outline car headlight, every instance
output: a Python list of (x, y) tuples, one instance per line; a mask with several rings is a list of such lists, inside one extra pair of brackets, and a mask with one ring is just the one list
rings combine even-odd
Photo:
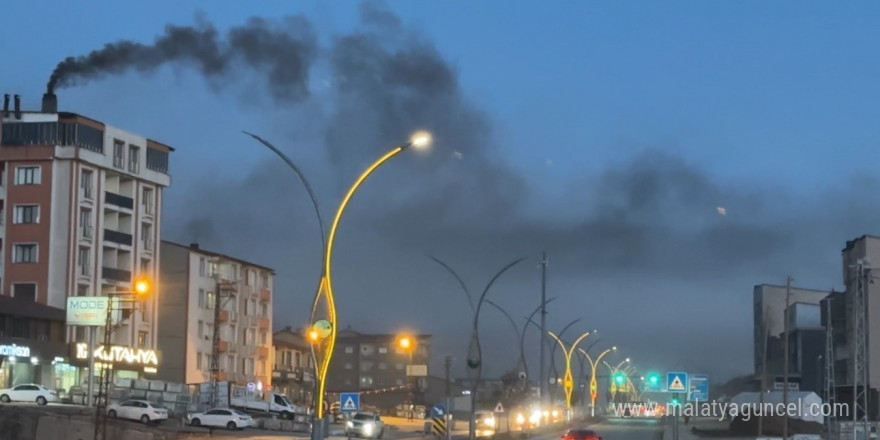
[(516, 423), (518, 424), (522, 424), (525, 422), (525, 418), (523, 414), (522, 413), (518, 413), (516, 416)]
[(352, 428), (353, 426), (353, 422), (349, 421), (346, 422), (346, 427), (348, 428)]
[(489, 417), (485, 419), (484, 418), (484, 423), (488, 426), (494, 426), (495, 424), (495, 420), (493, 417)]
[(367, 433), (371, 432), (373, 428), (373, 424), (372, 423), (368, 423), (363, 426), (365, 432)]

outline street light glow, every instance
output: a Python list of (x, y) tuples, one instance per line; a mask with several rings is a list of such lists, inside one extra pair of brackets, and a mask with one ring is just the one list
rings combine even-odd
[(419, 131), (412, 136), (411, 141), (412, 146), (418, 148), (422, 148), (426, 147), (430, 144), (432, 139), (431, 134), (425, 131)]
[(150, 284), (148, 280), (144, 278), (136, 280), (134, 288), (135, 293), (139, 295), (145, 295), (149, 293), (150, 289)]

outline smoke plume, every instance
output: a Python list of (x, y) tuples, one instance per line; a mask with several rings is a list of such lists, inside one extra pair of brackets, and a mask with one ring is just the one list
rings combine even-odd
[(268, 91), (277, 101), (297, 101), (308, 97), (307, 80), (311, 63), (317, 52), (313, 29), (308, 21), (301, 17), (289, 17), (276, 24), (262, 18), (251, 18), (244, 25), (231, 28), (224, 37), (209, 22), (199, 18), (194, 26), (167, 25), (164, 34), (158, 36), (151, 45), (125, 40), (107, 44), (102, 48), (81, 56), (67, 58), (58, 64), (52, 73), (46, 89), (51, 93), (56, 89), (82, 84), (111, 75), (133, 71), (148, 73), (165, 64), (191, 65), (208, 79), (223, 79), (235, 68), (248, 68), (266, 75)]

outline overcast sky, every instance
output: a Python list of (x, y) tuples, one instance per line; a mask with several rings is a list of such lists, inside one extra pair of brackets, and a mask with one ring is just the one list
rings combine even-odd
[[(202, 10), (181, 1), (157, 1), (133, 5), (34, 1), (3, 4), (0, 32), (5, 63), (0, 75), (3, 93), (21, 93), (25, 108), (36, 109), (52, 72), (60, 107), (175, 146), (163, 217), (163, 236), (276, 268), (275, 327), (305, 325), (320, 265), (320, 234), (304, 186), (273, 154), (240, 132), (252, 131), (275, 143), (297, 162), (317, 191), (325, 222), (329, 222), (343, 193), (365, 166), (418, 129), (432, 130), (436, 141), (428, 152), (407, 151), (382, 167), (358, 192), (341, 224), (333, 269), (340, 325), (371, 333), (406, 329), (435, 334), (435, 375), (445, 354), (455, 357), (455, 371), (463, 375), (470, 328), (470, 308), (456, 280), (427, 256), (432, 255), (453, 266), (476, 296), (498, 269), (521, 256), (527, 259), (502, 276), (488, 295), (521, 322), (540, 301), (540, 254), (548, 251), (549, 328), (555, 330), (580, 317), (567, 336), (599, 328), (597, 348), (615, 344), (643, 370), (683, 370), (723, 379), (752, 370), (752, 288), (761, 283), (782, 284), (790, 274), (798, 287), (841, 288), (840, 251), (848, 240), (866, 233), (880, 234), (880, 194), (876, 171), (880, 158), (878, 60), (879, 3), (697, 2), (387, 2), (212, 2)], [(508, 321), (489, 307), (480, 318), (486, 375), (496, 375), (515, 367), (518, 348)], [(527, 339), (531, 355), (537, 354), (536, 331)]]

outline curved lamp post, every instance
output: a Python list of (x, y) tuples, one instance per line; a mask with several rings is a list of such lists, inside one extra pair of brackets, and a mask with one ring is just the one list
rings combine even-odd
[[(478, 321), (482, 305), (486, 298), (487, 293), (496, 280), (505, 272), (514, 266), (525, 260), (525, 258), (519, 258), (506, 265), (492, 277), (482, 292), (474, 309), (474, 314), (471, 343), (470, 344), (467, 365), (470, 370), (474, 371), (474, 376), (471, 385), (470, 395), (471, 405), (471, 415), (469, 423), (469, 439), (474, 440), (476, 434), (475, 417), (475, 413), (476, 393), (480, 377), (482, 364), (481, 359), (481, 349), (479, 341), (478, 328)], [(446, 269), (458, 282), (471, 301), (472, 297), (466, 285), (461, 278), (451, 267), (435, 257), (429, 257)]]
[(598, 355), (595, 360), (589, 355), (588, 350), (579, 349), (580, 352), (586, 357), (590, 364), (591, 370), (590, 390), (591, 398), (591, 417), (595, 417), (595, 406), (598, 395), (598, 388), (596, 376), (597, 376), (597, 369), (599, 362), (605, 362), (601, 359), (611, 352), (617, 350), (616, 345), (610, 348), (605, 350)]
[(586, 332), (582, 334), (573, 342), (569, 348), (566, 348), (562, 340), (553, 332), (547, 332), (558, 344), (561, 348), (565, 357), (566, 363), (566, 370), (563, 384), (566, 398), (566, 407), (570, 415), (572, 406), (571, 399), (573, 388), (573, 377), (571, 371), (571, 357), (578, 344), (584, 339), (589, 336), (592, 332)]
[[(359, 176), (343, 198), (337, 210), (326, 239), (323, 244), (323, 261), (321, 275), (311, 309), (310, 320), (312, 327), (309, 333), (309, 338), (312, 342), (312, 352), (316, 367), (316, 375), (315, 418), (322, 421), (324, 413), (324, 393), (327, 374), (335, 345), (337, 330), (335, 300), (333, 295), (331, 270), (333, 244), (342, 214), (356, 191), (367, 178), (379, 167), (393, 157), (411, 147), (421, 148), (426, 146), (431, 142), (430, 134), (423, 132), (418, 132), (409, 141), (392, 149), (373, 163)], [(304, 182), (317, 212), (323, 236), (323, 225), (315, 196), (299, 168), (285, 155), (278, 149), (256, 135), (245, 132), (280, 156), (285, 162)], [(323, 319), (316, 321), (322, 300), (326, 307)], [(324, 433), (313, 427), (312, 438), (322, 438)], [(320, 363), (314, 346), (319, 346), (322, 350)]]
[[(530, 315), (526, 317), (526, 321), (523, 325), (520, 335), (520, 341), (519, 339), (520, 348), (520, 352), (524, 353), (525, 338), (525, 334), (529, 323), (533, 321), (534, 316), (548, 304), (557, 298), (554, 298), (547, 299), (544, 303), (535, 308)], [(524, 381), (524, 391), (528, 384), (528, 372), (527, 363), (524, 363), (525, 372), (526, 378)]]
[[(609, 383), (614, 385), (614, 392), (615, 396), (617, 395), (619, 386), (614, 383), (616, 379), (615, 377), (620, 370), (621, 366), (625, 363), (629, 363), (631, 361), (630, 358), (627, 358), (622, 361), (618, 363), (614, 368), (604, 360), (603, 363), (609, 370)], [(609, 391), (611, 387), (609, 384)]]

